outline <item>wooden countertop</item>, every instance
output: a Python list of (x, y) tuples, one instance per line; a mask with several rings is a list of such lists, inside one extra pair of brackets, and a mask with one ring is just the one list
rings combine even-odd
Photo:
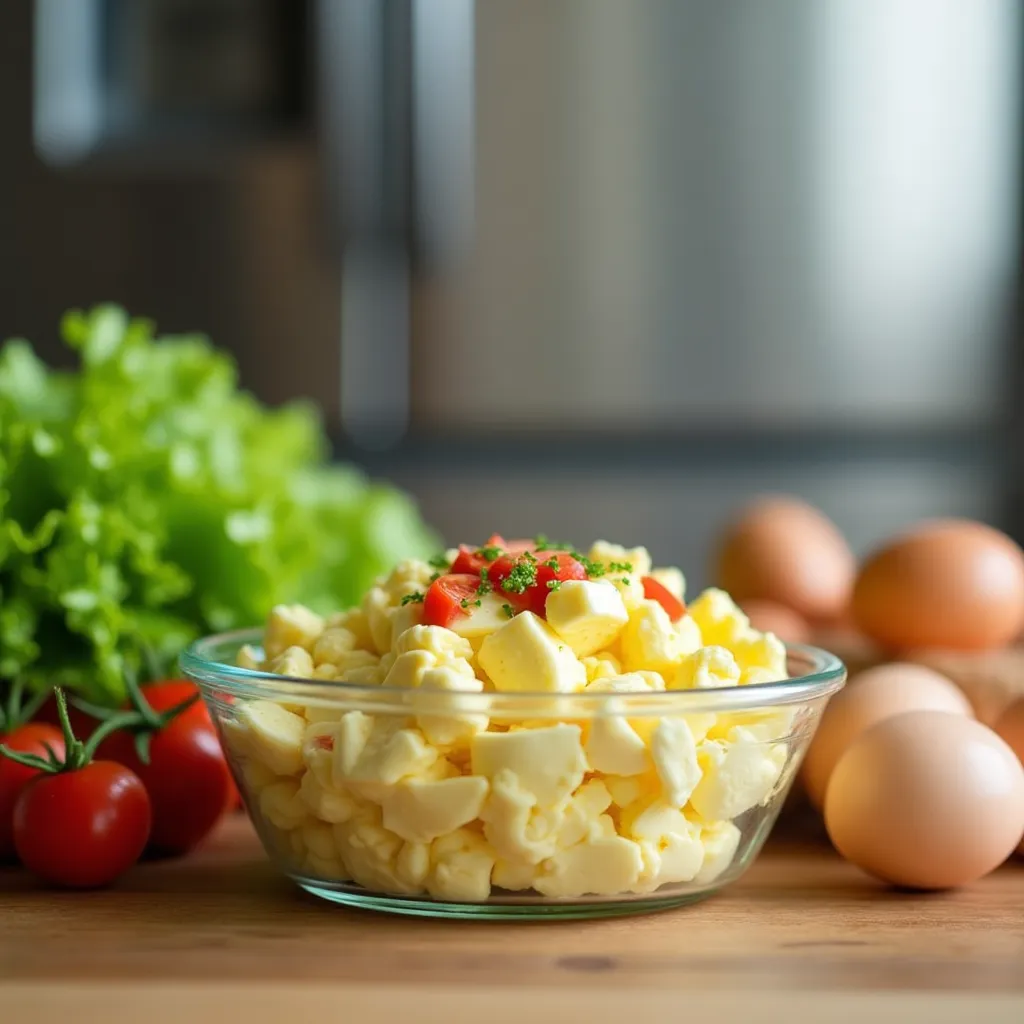
[(51, 1021), (160, 1024), (165, 1021), (244, 1019), (245, 1024), (320, 1020), (537, 1022), (690, 1020), (704, 1012), (714, 1020), (791, 1021), (804, 1011), (817, 1021), (898, 1020), (1024, 1022), (1024, 861), (1011, 864), (972, 888), (953, 894), (924, 895), (889, 892), (837, 858), (821, 841), (778, 834), (744, 879), (718, 896), (692, 907), (636, 918), (556, 923), (439, 922), (346, 910), (311, 898), (274, 873), (243, 818), (228, 822), (207, 848), (188, 858), (139, 866), (112, 891), (68, 894), (45, 891), (20, 871), (0, 871), (0, 1020), (7, 1024), (47, 1024)]

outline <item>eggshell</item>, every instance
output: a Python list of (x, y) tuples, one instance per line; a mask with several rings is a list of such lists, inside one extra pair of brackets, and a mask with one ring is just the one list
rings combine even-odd
[(740, 607), (750, 620), (752, 626), (759, 631), (773, 633), (785, 642), (796, 643), (808, 643), (812, 635), (808, 622), (796, 612), (780, 604), (766, 600), (750, 599), (739, 603)]
[(714, 574), (717, 584), (739, 602), (747, 600), (768, 600), (782, 605), (811, 620), (830, 620), (840, 615), (846, 606), (855, 572), (855, 559), (839, 530), (823, 513), (799, 499), (779, 496), (766, 496), (749, 505), (725, 531), (720, 542)]
[[(1016, 754), (1019, 760), (1024, 764), (1024, 698), (1020, 698), (1008, 706), (1002, 713), (997, 720), (994, 727), (995, 731)], [(1018, 848), (1018, 852), (1024, 854), (1024, 837)]]
[(894, 662), (869, 669), (852, 678), (844, 689), (831, 699), (822, 717), (801, 769), (810, 802), (820, 810), (824, 805), (826, 790), (835, 766), (852, 742), (865, 731), (882, 720), (904, 712), (929, 710), (949, 712), (972, 718), (971, 705), (961, 691), (949, 680), (938, 673), (919, 665)]
[(898, 715), (875, 724), (850, 745), (836, 766), (825, 799), (825, 824), (832, 842), (843, 856), (878, 878), (897, 885), (921, 889), (945, 889), (969, 884), (995, 869), (1013, 852), (1024, 832), (1024, 770), (1013, 751), (994, 732), (971, 718), (937, 711), (916, 711)]
[(886, 544), (867, 559), (857, 577), (852, 595), (852, 608), (857, 625), (870, 638), (890, 650), (930, 648), (953, 650), (978, 650), (1001, 647), (1017, 636), (1024, 624), (1024, 553), (1007, 535), (981, 523), (965, 520), (939, 520), (926, 523)]

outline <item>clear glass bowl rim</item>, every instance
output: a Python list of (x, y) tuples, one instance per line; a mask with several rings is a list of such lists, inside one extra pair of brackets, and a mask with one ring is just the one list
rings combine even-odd
[(459, 692), (435, 691), (431, 694), (395, 687), (293, 677), (240, 667), (217, 659), (227, 648), (236, 651), (243, 645), (261, 646), (262, 628), (249, 628), (210, 635), (192, 642), (179, 658), (181, 670), (200, 684), (242, 698), (287, 701), (311, 700), (328, 703), (341, 700), (349, 706), (360, 701), (372, 707), (393, 702), (404, 703), (414, 691), (419, 701), (436, 699), (439, 710), (456, 695), (463, 711), (485, 713), (498, 707), (508, 713), (520, 709), (524, 715), (544, 714), (543, 707), (557, 700), (559, 717), (575, 715), (582, 718), (603, 714), (666, 715), (729, 710), (744, 710), (803, 703), (830, 696), (844, 686), (847, 668), (839, 658), (824, 649), (804, 644), (785, 643), (788, 661), (802, 663), (809, 671), (775, 682), (701, 689), (654, 691), (643, 693), (598, 692), (554, 693), (542, 691), (502, 692)]

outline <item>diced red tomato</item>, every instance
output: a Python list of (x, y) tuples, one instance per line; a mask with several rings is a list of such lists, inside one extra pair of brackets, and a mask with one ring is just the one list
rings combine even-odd
[(494, 534), (479, 548), (463, 544), (459, 546), (459, 553), (449, 569), (451, 574), (467, 574), (478, 575), (482, 569), (490, 566), (496, 559), (487, 558), (484, 553), (491, 549), (499, 549), (503, 553), (518, 555), (528, 551), (532, 551), (535, 546), (534, 542), (529, 540), (506, 541), (501, 535)]
[[(551, 590), (549, 583), (556, 581), (584, 580), (588, 578), (586, 570), (582, 564), (570, 555), (563, 553), (539, 552), (537, 556), (540, 563), (537, 568), (537, 583), (526, 592), (530, 597), (531, 610), (543, 617), (547, 597)], [(553, 559), (558, 563), (557, 568), (547, 564)]]
[(502, 582), (509, 574), (514, 566), (516, 561), (516, 557), (507, 554), (501, 556), (493, 562), (489, 568), (488, 577), (490, 583), (499, 591)]
[(663, 607), (671, 621), (676, 622), (686, 614), (686, 604), (656, 579), (650, 576), (643, 576), (642, 581), (645, 599), (655, 600)]
[(479, 577), (480, 570), (490, 565), (490, 561), (483, 556), (482, 549), (474, 548), (467, 545), (459, 545), (459, 553), (450, 568), (450, 574), (467, 574)]
[(532, 540), (514, 540), (510, 541), (503, 541), (501, 545), (507, 553), (514, 555), (520, 555), (527, 551), (536, 552), (536, 543)]
[[(488, 579), (496, 589), (500, 589), (501, 583), (506, 579), (521, 557), (528, 551), (537, 561), (546, 560), (556, 553), (538, 552), (528, 548), (521, 551), (507, 552), (490, 564), (488, 575)], [(512, 597), (521, 596), (512, 593)]]
[(472, 602), (477, 599), (477, 594), (481, 581), (479, 575), (465, 574), (446, 574), (434, 581), (427, 590), (424, 600), (423, 618), (424, 624), (448, 627), (456, 620), (467, 613), (467, 609), (463, 606), (462, 601)]
[[(522, 556), (505, 555), (494, 562), (489, 571), (489, 578), (496, 591), (506, 596), (510, 602), (522, 609), (531, 611), (543, 618), (547, 597), (550, 592), (549, 583), (556, 581), (585, 580), (587, 576), (584, 566), (573, 557), (563, 552), (552, 552), (542, 551), (534, 554), (536, 570), (536, 581), (521, 593), (506, 591), (502, 588), (502, 583), (510, 575)], [(549, 565), (552, 560), (558, 565)]]

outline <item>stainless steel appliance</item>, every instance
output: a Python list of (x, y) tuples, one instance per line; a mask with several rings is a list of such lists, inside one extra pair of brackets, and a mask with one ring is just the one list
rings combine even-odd
[[(30, 40), (35, 54), (34, 122), (9, 130), (15, 166), (0, 168), (4, 194), (20, 196), (14, 229), (0, 239), (4, 275), (24, 256), (45, 281), (4, 302), (8, 330), (52, 324), (63, 304), (111, 295), (184, 326), (203, 326), (236, 351), (250, 386), (273, 400), (302, 392), (319, 399), (337, 431), (340, 451), (410, 486), (448, 536), (539, 531), (650, 540), (656, 554), (698, 568), (719, 520), (745, 495), (763, 488), (800, 491), (834, 515), (859, 547), (913, 516), (953, 512), (1009, 520), (1019, 228), (1020, 6), (1011, 0), (733, 0), (328, 0), (307, 4), (207, 0), (80, 0), (73, 23), (62, 0), (39, 0), (34, 29), (5, 9), (0, 37)], [(23, 52), (0, 75), (25, 74)]]

